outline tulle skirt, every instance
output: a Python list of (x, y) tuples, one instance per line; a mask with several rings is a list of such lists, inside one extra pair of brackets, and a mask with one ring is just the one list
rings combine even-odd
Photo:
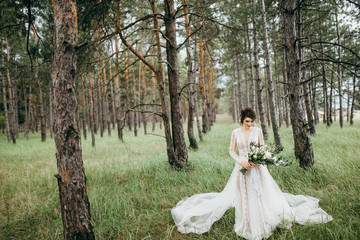
[(294, 195), (282, 192), (270, 174), (266, 166), (261, 165), (251, 169), (244, 175), (238, 171), (242, 168), (237, 162), (233, 171), (223, 191), (219, 193), (207, 193), (197, 194), (181, 200), (171, 211), (175, 223), (181, 233), (191, 233), (201, 234), (210, 230), (213, 223), (221, 218), (228, 208), (235, 207), (235, 219), (234, 230), (236, 234), (247, 239), (257, 240), (269, 237), (277, 226), (289, 228), (293, 222), (301, 224), (307, 224), (324, 223), (332, 220), (332, 217), (329, 215), (318, 206), (318, 199), (310, 196), (300, 195)]

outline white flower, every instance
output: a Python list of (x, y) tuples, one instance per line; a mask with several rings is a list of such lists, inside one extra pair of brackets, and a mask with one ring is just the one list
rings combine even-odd
[(255, 160), (257, 157), (256, 153), (254, 156)]
[(269, 152), (265, 152), (265, 158), (270, 159), (271, 157), (271, 153)]

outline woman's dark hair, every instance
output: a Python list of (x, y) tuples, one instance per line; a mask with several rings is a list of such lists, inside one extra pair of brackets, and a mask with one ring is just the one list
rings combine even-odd
[(240, 122), (243, 123), (244, 119), (248, 117), (254, 120), (255, 122), (256, 118), (256, 114), (254, 110), (250, 108), (246, 108), (246, 109), (241, 110), (241, 115)]

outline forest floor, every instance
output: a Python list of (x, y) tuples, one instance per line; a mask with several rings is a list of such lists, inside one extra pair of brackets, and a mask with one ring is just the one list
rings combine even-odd
[[(214, 224), (209, 232), (202, 235), (191, 234), (183, 235), (178, 232), (172, 220), (170, 210), (181, 199), (197, 193), (220, 192), (226, 184), (234, 165), (234, 161), (228, 154), (231, 132), (239, 124), (233, 124), (229, 115), (219, 115), (216, 123), (210, 132), (204, 136), (204, 142), (199, 143), (199, 151), (189, 150), (189, 159), (191, 166), (190, 171), (175, 171), (168, 166), (164, 138), (152, 135), (144, 135), (141, 127), (138, 137), (134, 137), (132, 132), (126, 131), (123, 143), (117, 139), (115, 130), (110, 137), (106, 135), (102, 138), (98, 135), (96, 139), (96, 147), (91, 147), (91, 138), (82, 141), (84, 166), (87, 178), (87, 187), (91, 208), (92, 219), (97, 239), (238, 239), (233, 230), (234, 218), (234, 209), (228, 210), (222, 218)], [(306, 194), (320, 199), (320, 206), (335, 218), (327, 224), (309, 225), (303, 226), (295, 224), (289, 229), (276, 229), (270, 239), (360, 239), (360, 123), (358, 119), (352, 127), (347, 122), (342, 130), (337, 121), (329, 128), (322, 124), (317, 125), (317, 134), (311, 137), (315, 156), (315, 169), (307, 171), (300, 169), (294, 157), (292, 133), (291, 127), (281, 127), (281, 135), (284, 147), (283, 157), (294, 163), (285, 167), (269, 167), (270, 172), (282, 190), (294, 194)], [(48, 138), (44, 143), (40, 142), (40, 133), (30, 134), (26, 141), (21, 132), (16, 145), (7, 143), (6, 135), (0, 135), (0, 239), (62, 239), (62, 224), (57, 183), (55, 176), (57, 172), (54, 141)], [(157, 127), (155, 134), (164, 133)], [(269, 127), (271, 139), (272, 133)]]

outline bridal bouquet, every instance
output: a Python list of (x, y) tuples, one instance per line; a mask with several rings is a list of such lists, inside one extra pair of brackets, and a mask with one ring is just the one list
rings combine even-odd
[[(251, 141), (250, 146), (250, 150), (248, 154), (248, 161), (251, 162), (258, 164), (269, 165), (277, 165), (275, 166), (282, 165), (286, 165), (286, 162), (281, 159), (277, 158), (274, 154), (276, 152), (276, 148), (275, 146), (271, 146), (265, 145), (260, 146), (256, 143)], [(240, 170), (244, 175), (248, 169), (244, 168)]]

